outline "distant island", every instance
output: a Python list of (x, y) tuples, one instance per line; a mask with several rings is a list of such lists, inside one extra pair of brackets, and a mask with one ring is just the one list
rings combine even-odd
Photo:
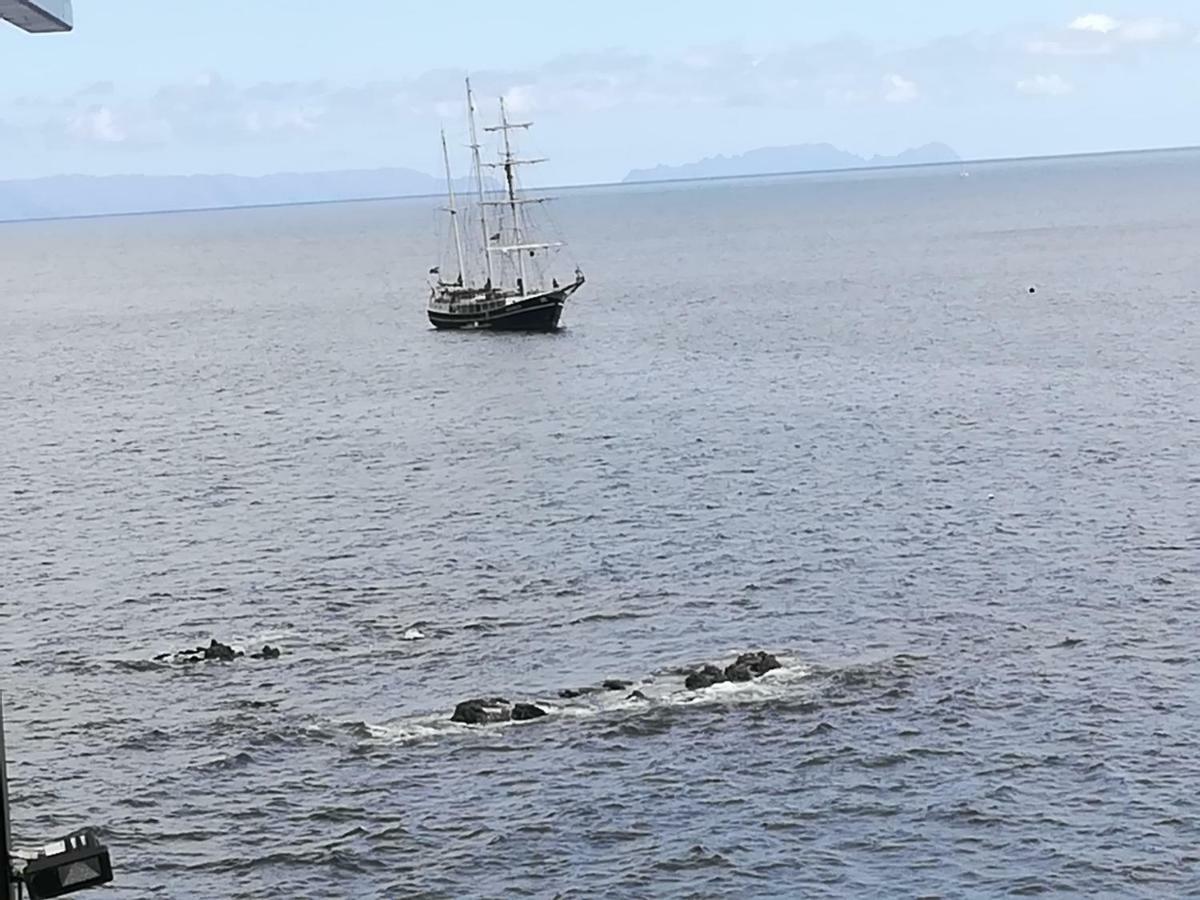
[[(103, 177), (75, 175), (0, 182), (0, 221), (90, 216), (372, 199), (445, 193), (445, 180), (421, 172), (402, 168), (385, 169), (275, 174), (259, 177), (225, 175), (161, 176), (116, 175)], [(464, 178), (455, 187), (465, 190), (470, 186)]]
[[(405, 167), (376, 169), (274, 174), (256, 177), (231, 175), (150, 176), (132, 175), (97, 176), (69, 175), (0, 182), (0, 222), (61, 218), (380, 199), (445, 194), (444, 179)], [(716, 156), (692, 163), (633, 170), (622, 181), (629, 183), (842, 170), (959, 162), (961, 157), (946, 144), (933, 143), (892, 156), (861, 157), (825, 143), (756, 149), (734, 157)], [(468, 178), (455, 180), (456, 190), (466, 193), (475, 190)]]
[(826, 143), (754, 149), (738, 156), (716, 156), (676, 166), (660, 165), (653, 168), (632, 170), (624, 179), (624, 183), (678, 180), (842, 170), (875, 167), (908, 166), (959, 162), (961, 158), (953, 149), (943, 143), (932, 143), (891, 156), (861, 157)]

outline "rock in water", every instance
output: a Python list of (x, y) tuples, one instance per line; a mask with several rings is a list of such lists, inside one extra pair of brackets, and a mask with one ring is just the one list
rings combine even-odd
[(207, 660), (231, 661), (243, 655), (240, 651), (236, 651), (230, 646), (222, 643), (215, 639), (212, 639), (209, 647), (204, 649), (204, 658)]
[(563, 699), (574, 699), (591, 694), (596, 693), (598, 689), (593, 687), (587, 687), (585, 688), (570, 688), (562, 689), (558, 692), (558, 696)]
[(735, 662), (726, 667), (724, 674), (728, 680), (738, 682), (749, 681), (770, 671), (781, 667), (775, 656), (762, 651), (741, 654)]
[(624, 699), (629, 700), (647, 701), (648, 699), (646, 695), (640, 690), (634, 690)]
[[(196, 663), (208, 661), (228, 662), (247, 657), (246, 653), (214, 638), (208, 646), (198, 647), (193, 650), (181, 650), (173, 654), (165, 653), (155, 657), (156, 661), (172, 660), (181, 663)], [(259, 660), (268, 660), (280, 658), (281, 650), (266, 643), (260, 651), (249, 654), (248, 658)]]
[(689, 673), (685, 680), (685, 687), (690, 690), (699, 690), (727, 680), (725, 673), (712, 664), (707, 664), (700, 669)]
[(512, 721), (526, 721), (546, 716), (547, 712), (536, 705), (525, 703), (518, 703), (513, 706), (511, 715)]
[(509, 721), (513, 716), (513, 711), (507, 701), (500, 698), (492, 699), (477, 699), (464, 701), (456, 705), (451, 721), (471, 725), (478, 725)]
[(748, 665), (740, 662), (735, 662), (726, 667), (724, 671), (725, 677), (732, 682), (746, 682), (751, 681), (754, 677)]
[(607, 691), (621, 691), (632, 687), (632, 682), (616, 679), (608, 679), (603, 682), (602, 687)]

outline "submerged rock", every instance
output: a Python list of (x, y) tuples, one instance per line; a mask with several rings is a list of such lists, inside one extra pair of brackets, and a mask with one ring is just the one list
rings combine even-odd
[[(160, 654), (154, 657), (155, 661), (167, 661), (172, 660), (184, 663), (197, 663), (207, 661), (230, 662), (247, 656), (244, 652), (213, 638), (208, 646), (201, 646), (194, 649)], [(249, 655), (249, 658), (266, 660), (279, 658), (282, 651), (269, 645), (263, 645), (262, 650)]]
[(535, 705), (526, 703), (518, 703), (513, 706), (511, 717), (513, 721), (526, 721), (547, 716), (547, 711)]
[(479, 725), (510, 721), (513, 716), (513, 710), (506, 700), (499, 698), (491, 699), (477, 699), (460, 702), (455, 709), (450, 721), (470, 725)]
[(690, 690), (699, 690), (727, 680), (724, 672), (712, 664), (706, 664), (700, 669), (689, 673), (685, 680), (685, 687)]
[[(774, 655), (762, 650), (740, 654), (736, 660), (724, 668), (709, 663), (697, 668), (674, 670), (674, 674), (683, 675), (686, 689), (696, 691), (729, 681), (742, 682), (752, 680), (782, 666)], [(520, 702), (514, 704), (502, 698), (478, 698), (457, 703), (450, 721), (470, 725), (483, 725), (506, 722), (523, 722), (547, 716), (550, 711), (532, 703)], [(603, 692), (623, 692), (634, 686), (634, 682), (618, 679), (607, 679), (597, 686), (578, 688), (565, 688), (558, 691), (558, 697), (565, 699), (574, 699)], [(640, 690), (635, 689), (625, 695), (625, 701), (657, 703)]]
[(724, 675), (729, 681), (742, 682), (749, 681), (774, 669), (780, 668), (780, 664), (775, 656), (762, 651), (741, 654), (736, 661), (725, 668)]
[(483, 725), (515, 721), (528, 721), (549, 715), (547, 711), (533, 704), (521, 702), (513, 704), (502, 698), (478, 698), (458, 703), (451, 717), (452, 722), (470, 725)]
[(592, 687), (585, 688), (572, 688), (562, 689), (558, 692), (558, 696), (563, 699), (574, 699), (596, 693), (599, 689)]
[(224, 644), (214, 638), (208, 647), (203, 649), (203, 659), (208, 660), (231, 661), (244, 655), (242, 651), (235, 651), (230, 645)]

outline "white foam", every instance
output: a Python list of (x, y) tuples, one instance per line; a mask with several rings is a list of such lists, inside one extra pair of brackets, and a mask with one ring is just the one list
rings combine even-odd
[[(651, 678), (620, 691), (597, 691), (571, 700), (534, 698), (531, 702), (546, 711), (548, 716), (526, 721), (494, 723), (486, 726), (474, 726), (451, 722), (448, 714), (418, 716), (385, 725), (364, 724), (371, 737), (382, 741), (400, 743), (454, 734), (479, 734), (499, 728), (522, 727), (544, 723), (555, 718), (579, 720), (617, 713), (646, 712), (667, 706), (712, 705), (740, 705), (757, 703), (793, 695), (813, 673), (810, 668), (797, 663), (786, 663), (781, 667), (753, 680), (745, 682), (723, 682), (695, 691), (684, 688), (682, 675)], [(634, 691), (640, 692), (645, 699), (630, 697)]]

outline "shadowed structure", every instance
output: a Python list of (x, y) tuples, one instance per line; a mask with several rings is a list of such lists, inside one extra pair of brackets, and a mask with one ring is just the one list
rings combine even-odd
[(26, 31), (33, 33), (44, 33), (69, 31), (73, 28), (71, 0), (0, 0), (0, 17)]

